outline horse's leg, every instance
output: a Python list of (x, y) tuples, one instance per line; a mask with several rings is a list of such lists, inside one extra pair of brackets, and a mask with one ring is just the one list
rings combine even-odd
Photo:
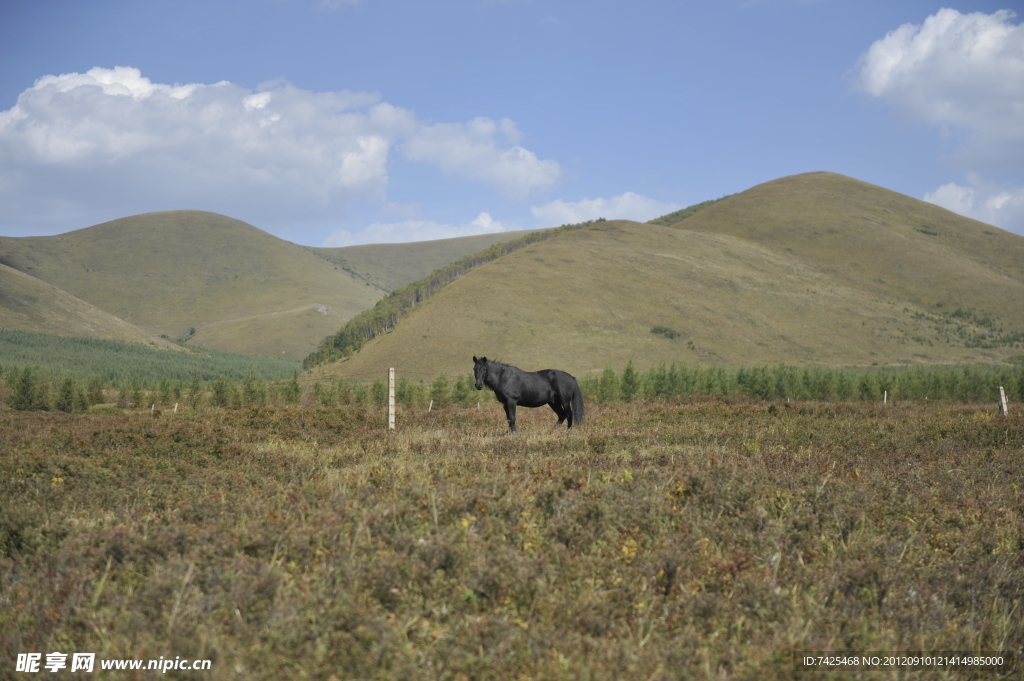
[(516, 403), (512, 401), (508, 401), (503, 404), (511, 433), (516, 433)]
[[(559, 403), (556, 398), (556, 401), (552, 401), (549, 405), (556, 414), (558, 416), (558, 420), (553, 429), (558, 429), (566, 418), (566, 413), (563, 407)], [(570, 417), (570, 425), (571, 423), (571, 415)]]

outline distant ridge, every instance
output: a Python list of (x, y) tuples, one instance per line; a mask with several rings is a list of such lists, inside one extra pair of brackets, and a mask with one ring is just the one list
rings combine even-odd
[(496, 244), (512, 241), (526, 235), (530, 231), (512, 231), (462, 237), (405, 243), (372, 244), (332, 248), (322, 247), (308, 249), (320, 257), (344, 269), (358, 279), (365, 281), (385, 292), (389, 293), (410, 284), (455, 261), (487, 249)]

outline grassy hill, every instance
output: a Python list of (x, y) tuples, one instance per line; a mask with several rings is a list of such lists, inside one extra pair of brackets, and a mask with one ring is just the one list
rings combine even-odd
[(820, 172), (787, 177), (761, 185), (711, 206), (676, 225), (683, 229), (737, 237), (794, 256), (811, 267), (842, 282), (876, 294), (898, 298), (940, 315), (971, 307), (1005, 321), (1019, 330), (1024, 324), (1024, 302), (1021, 285), (1024, 280), (1024, 238), (892, 191), (836, 174)]
[[(241, 353), (300, 359), (314, 350), (321, 339), (339, 329), (348, 318), (373, 305), (384, 292), (403, 285), (471, 252), (517, 237), (518, 233), (493, 234), (410, 244), (387, 244), (341, 248), (310, 248), (287, 242), (230, 217), (199, 211), (169, 211), (133, 216), (52, 237), (0, 238), (1, 281), (0, 328), (140, 342), (159, 336), (186, 338), (193, 345)], [(34, 286), (49, 291), (45, 295), (27, 292)]]
[(438, 269), (460, 258), (476, 253), (493, 245), (515, 239), (528, 233), (528, 231), (514, 231), (409, 243), (360, 245), (336, 248), (313, 248), (309, 249), (320, 257), (339, 266), (354, 276), (384, 291), (392, 291), (423, 278)]
[(55, 335), (114, 340), (142, 344), (155, 348), (180, 350), (178, 346), (143, 330), (80, 299), (52, 285), (0, 263), (0, 330), (8, 330)]
[(338, 328), (346, 318), (371, 305), (382, 293), (305, 248), (277, 238), (243, 222), (212, 213), (196, 211), (170, 211), (130, 217), (52, 237), (0, 238), (0, 263), (36, 277), (153, 334), (174, 338), (191, 337), (191, 342), (211, 348), (299, 359), (312, 350), (320, 338)]
[(349, 359), (319, 368), (318, 372), (352, 376), (379, 376), (391, 365), (410, 378), (469, 371), (473, 354), (499, 358), (531, 370), (554, 366), (582, 375), (633, 360), (639, 367), (667, 363), (853, 365), (996, 361), (1019, 353), (1024, 336), (1024, 244), (1022, 238), (885, 189), (830, 173), (814, 173), (773, 181), (719, 201), (673, 225), (609, 221), (564, 234), (510, 254), (467, 273), (424, 302), (390, 332), (374, 340)]

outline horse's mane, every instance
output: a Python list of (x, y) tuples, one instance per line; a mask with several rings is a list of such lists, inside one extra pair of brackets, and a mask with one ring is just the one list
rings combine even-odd
[(504, 369), (515, 369), (522, 372), (523, 370), (502, 361), (493, 359), (487, 359), (488, 371), (495, 371), (499, 373)]

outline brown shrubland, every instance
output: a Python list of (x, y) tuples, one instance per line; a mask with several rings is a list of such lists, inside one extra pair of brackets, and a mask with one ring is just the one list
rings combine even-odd
[[(171, 672), (169, 677), (204, 679), (789, 679), (796, 675), (792, 656), (803, 651), (842, 653), (917, 651), (1005, 652), (1020, 659), (1024, 639), (1024, 417), (995, 417), (993, 408), (940, 403), (850, 404), (765, 402), (737, 399), (590, 404), (583, 429), (551, 431), (554, 416), (547, 410), (522, 410), (519, 435), (509, 436), (498, 406), (403, 411), (397, 434), (385, 434), (383, 413), (362, 408), (286, 408), (94, 415), (2, 410), (0, 420), (0, 676), (10, 677), (19, 652), (96, 652), (98, 658), (211, 658), (210, 671)], [(930, 670), (864, 674), (868, 678), (1019, 678), (1021, 665), (1004, 671)], [(861, 678), (848, 672), (804, 673), (801, 678)]]

